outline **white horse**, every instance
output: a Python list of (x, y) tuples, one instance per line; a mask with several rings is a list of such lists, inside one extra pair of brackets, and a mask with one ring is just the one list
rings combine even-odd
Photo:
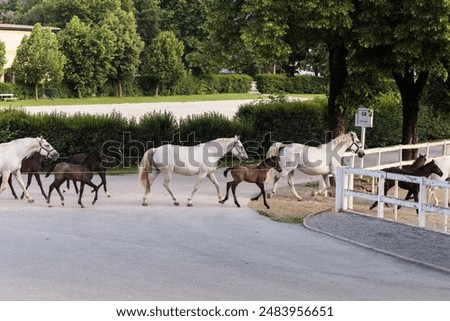
[[(155, 148), (149, 149), (144, 155), (139, 168), (139, 175), (141, 183), (145, 189), (142, 206), (147, 206), (147, 196), (150, 191), (152, 184), (160, 173), (164, 174), (164, 186), (171, 196), (175, 205), (179, 205), (173, 193), (170, 188), (170, 183), (173, 173), (189, 176), (198, 175), (194, 188), (188, 200), (188, 206), (193, 206), (192, 199), (202, 180), (206, 177), (213, 183), (216, 188), (219, 202), (222, 198), (220, 192), (219, 185), (214, 174), (219, 160), (227, 153), (231, 151), (233, 155), (241, 159), (247, 159), (248, 157), (244, 147), (237, 136), (230, 138), (221, 138), (197, 145), (193, 146), (181, 146), (168, 144)], [(151, 169), (151, 175), (149, 180), (149, 173)]]
[(27, 191), (24, 183), (22, 179), (20, 171), (23, 159), (30, 157), (33, 153), (37, 152), (42, 155), (56, 161), (60, 154), (42, 137), (38, 137), (36, 138), (23, 138), (0, 144), (0, 175), (3, 179), (0, 188), (0, 194), (7, 188), (8, 180), (11, 174), (13, 174), (23, 191), (24, 195), (29, 202), (33, 202), (33, 200)]
[(279, 143), (275, 143), (270, 147), (266, 157), (279, 156), (282, 172), (276, 175), (274, 181), (272, 191), (268, 193), (268, 198), (276, 193), (279, 179), (288, 175), (288, 183), (292, 192), (298, 200), (302, 200), (295, 189), (293, 176), (295, 168), (309, 175), (321, 175), (325, 186), (317, 192), (313, 192), (313, 195), (321, 194), (327, 191), (330, 187), (329, 174), (336, 175), (337, 168), (341, 166), (341, 161), (343, 153), (349, 148), (361, 158), (365, 155), (363, 147), (355, 132), (349, 132), (338, 137), (326, 144), (323, 144), (317, 147), (313, 147), (297, 143), (285, 144)]
[[(450, 155), (446, 156), (442, 156), (434, 158), (435, 163), (436, 163), (443, 173), (443, 175), (439, 176), (435, 174), (431, 174), (429, 178), (432, 179), (440, 180), (444, 181), (448, 178), (450, 177)], [(427, 196), (427, 202), (429, 203), (432, 196), (434, 199), (436, 207), (437, 205), (438, 207), (439, 201), (436, 195), (436, 191), (439, 187), (431, 187), (428, 189)], [(450, 202), (449, 205), (450, 207)]]

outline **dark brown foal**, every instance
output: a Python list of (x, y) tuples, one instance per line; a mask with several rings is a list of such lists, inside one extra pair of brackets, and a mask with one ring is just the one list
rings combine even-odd
[(234, 181), (232, 181), (227, 183), (227, 189), (225, 198), (219, 202), (222, 204), (226, 202), (228, 198), (229, 194), (230, 186), (233, 193), (234, 200), (237, 207), (241, 207), (237, 200), (235, 192), (237, 185), (244, 181), (251, 183), (255, 183), (260, 189), (260, 194), (255, 197), (251, 198), (252, 201), (258, 200), (261, 195), (263, 195), (264, 205), (269, 209), (270, 207), (267, 203), (265, 194), (264, 183), (266, 179), (268, 171), (273, 168), (280, 172), (281, 170), (279, 166), (277, 157), (272, 157), (265, 160), (257, 166), (250, 166), (238, 165), (231, 168), (227, 168), (224, 172), (224, 176), (227, 177), (227, 174), (230, 170)]

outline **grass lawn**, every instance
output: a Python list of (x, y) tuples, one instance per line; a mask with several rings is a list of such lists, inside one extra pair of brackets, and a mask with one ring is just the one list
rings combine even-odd
[[(156, 96), (134, 97), (125, 97), (121, 98), (117, 97), (105, 97), (77, 98), (43, 99), (36, 100), (32, 99), (12, 101), (0, 101), (0, 107), (18, 107), (41, 106), (81, 105), (110, 104), (135, 103), (147, 103), (170, 102), (184, 102), (207, 101), (230, 100), (250, 100), (263, 99), (269, 97), (267, 95), (244, 93), (234, 93), (230, 94), (221, 94), (199, 95), (169, 96)], [(306, 98), (325, 97), (324, 95), (292, 94), (291, 97), (302, 97)]]

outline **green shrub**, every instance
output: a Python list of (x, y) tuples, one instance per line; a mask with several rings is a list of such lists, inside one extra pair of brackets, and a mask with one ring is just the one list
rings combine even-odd
[(258, 74), (255, 78), (256, 82), (258, 91), (262, 94), (268, 94), (281, 93), (286, 92), (286, 78), (284, 75), (262, 74)]
[(250, 139), (251, 128), (245, 124), (237, 120), (231, 120), (224, 116), (224, 115), (213, 112), (211, 113), (206, 113), (199, 115), (192, 115), (181, 119), (179, 125), (179, 137), (174, 141), (184, 145), (192, 145), (197, 144), (200, 142), (205, 142), (219, 138), (231, 137), (235, 135), (240, 135), (242, 139)]

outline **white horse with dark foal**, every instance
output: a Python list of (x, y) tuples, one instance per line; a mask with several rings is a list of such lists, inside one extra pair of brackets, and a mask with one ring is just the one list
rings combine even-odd
[(148, 206), (147, 197), (155, 180), (160, 173), (164, 173), (164, 181), (163, 185), (172, 197), (174, 205), (180, 205), (170, 187), (170, 183), (173, 173), (180, 174), (186, 176), (192, 176), (196, 175), (197, 179), (193, 190), (188, 200), (188, 206), (192, 206), (192, 199), (202, 180), (206, 177), (213, 183), (216, 189), (219, 202), (222, 199), (218, 182), (214, 174), (220, 159), (229, 152), (240, 159), (247, 159), (248, 157), (244, 147), (238, 136), (230, 138), (220, 138), (204, 143), (193, 146), (181, 146), (168, 144), (155, 148), (149, 149), (144, 155), (139, 168), (139, 178), (145, 190), (142, 205)]
[(294, 185), (294, 171), (296, 168), (309, 175), (321, 175), (324, 183), (322, 188), (317, 192), (313, 192), (313, 195), (321, 194), (327, 191), (330, 187), (329, 174), (336, 175), (337, 168), (341, 166), (342, 156), (348, 148), (361, 157), (365, 155), (363, 147), (355, 132), (349, 132), (338, 137), (325, 144), (315, 147), (297, 143), (284, 144), (282, 143), (274, 143), (267, 153), (267, 158), (279, 155), (281, 172), (275, 176), (272, 191), (268, 193), (268, 198), (276, 193), (278, 183), (281, 177), (288, 176), (288, 183), (292, 192), (298, 200), (303, 200), (297, 192)]
[(59, 157), (59, 153), (42, 137), (38, 137), (36, 138), (22, 138), (0, 144), (0, 175), (3, 179), (0, 188), (0, 194), (7, 188), (8, 180), (10, 175), (13, 174), (23, 191), (24, 195), (29, 202), (33, 202), (33, 200), (27, 191), (21, 176), (21, 171), (22, 160), (27, 158), (36, 152), (55, 161)]

